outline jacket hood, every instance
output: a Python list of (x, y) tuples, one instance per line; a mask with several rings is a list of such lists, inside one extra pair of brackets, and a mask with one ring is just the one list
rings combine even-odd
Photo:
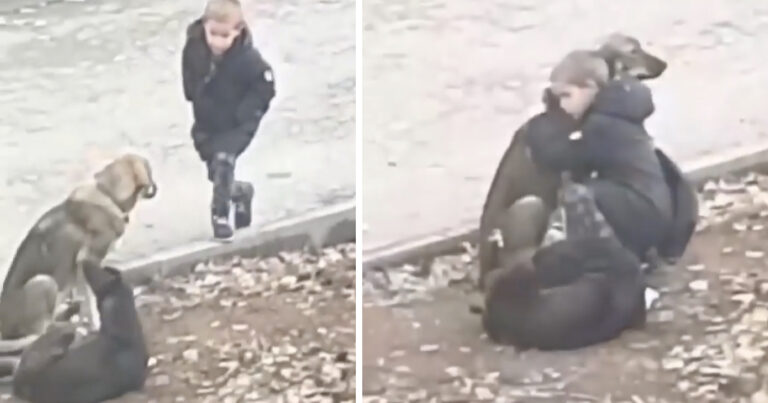
[(611, 116), (638, 123), (642, 123), (646, 119), (653, 113), (655, 108), (650, 88), (636, 79), (623, 79), (609, 82), (599, 91), (591, 108), (591, 112)]

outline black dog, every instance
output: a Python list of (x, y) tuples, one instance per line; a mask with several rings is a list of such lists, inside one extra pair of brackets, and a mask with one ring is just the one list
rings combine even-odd
[(18, 397), (33, 403), (94, 403), (118, 397), (128, 392), (142, 389), (147, 373), (148, 354), (141, 325), (138, 317), (132, 290), (123, 280), (119, 270), (111, 267), (101, 268), (95, 265), (86, 265), (83, 269), (86, 278), (96, 297), (102, 325), (98, 332), (85, 337), (81, 342), (75, 342), (75, 330), (65, 325), (53, 325), (23, 353), (13, 381), (13, 393)]
[(570, 238), (552, 244), (537, 251), (531, 260), (520, 259), (514, 266), (495, 270), (488, 274), (486, 304), (483, 316), (483, 327), (492, 341), (502, 344), (512, 344), (519, 348), (536, 348), (544, 350), (558, 350), (579, 348), (616, 338), (624, 329), (645, 323), (645, 283), (639, 261), (633, 253), (623, 247), (596, 207), (592, 195), (584, 185), (570, 184), (564, 187), (563, 198), (567, 222), (578, 222), (578, 232), (569, 232)]

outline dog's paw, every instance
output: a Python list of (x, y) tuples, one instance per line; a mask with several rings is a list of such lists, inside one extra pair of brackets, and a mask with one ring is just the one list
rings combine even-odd
[(81, 301), (73, 301), (66, 304), (68, 305), (55, 317), (57, 321), (65, 322), (69, 321), (73, 318), (80, 313), (81, 307)]
[(499, 248), (503, 248), (504, 246), (504, 242), (503, 237), (501, 232), (499, 228), (494, 228), (491, 233), (491, 234), (487, 239), (487, 241), (496, 244)]

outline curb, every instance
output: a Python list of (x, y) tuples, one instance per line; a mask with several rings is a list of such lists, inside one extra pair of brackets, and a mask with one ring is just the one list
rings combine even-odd
[[(455, 227), (404, 239), (363, 251), (363, 256), (362, 266), (363, 270), (378, 268), (390, 267), (459, 251), (462, 243), (476, 241), (478, 234), (478, 219), (466, 221)], [(699, 186), (709, 179), (731, 173), (737, 173), (752, 170), (763, 170), (768, 168), (768, 140), (745, 147), (734, 147), (723, 152), (698, 158), (690, 161), (681, 163), (681, 168), (688, 177)]]
[(144, 284), (158, 277), (168, 277), (190, 273), (198, 263), (204, 262), (222, 260), (237, 256), (249, 258), (257, 256), (273, 256), (284, 251), (309, 248), (315, 250), (342, 243), (354, 242), (356, 234), (355, 207), (354, 199), (328, 207), (319, 209), (294, 217), (266, 224), (257, 228), (240, 230), (230, 242), (200, 241), (169, 249), (138, 259), (125, 262), (104, 262), (120, 267), (126, 280), (135, 285)]

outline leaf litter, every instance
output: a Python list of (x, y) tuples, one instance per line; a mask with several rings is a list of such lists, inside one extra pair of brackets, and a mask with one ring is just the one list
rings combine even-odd
[[(479, 303), (476, 289), (477, 257), (475, 245), (464, 244), (464, 253), (442, 256), (412, 265), (364, 273), (364, 317), (379, 316), (390, 319), (404, 317), (422, 324), (418, 327), (389, 327), (406, 334), (366, 341), (364, 357), (384, 355), (390, 343), (406, 353), (384, 359), (363, 360), (367, 376), (362, 380), (365, 402), (423, 401), (428, 402), (490, 401), (529, 402), (709, 402), (768, 403), (768, 316), (768, 270), (765, 253), (768, 243), (763, 231), (768, 223), (768, 176), (752, 173), (707, 182), (699, 193), (700, 219), (694, 239), (686, 255), (677, 265), (664, 267), (649, 277), (649, 284), (659, 290), (659, 299), (651, 309), (644, 329), (625, 332), (619, 339), (593, 347), (572, 352), (544, 353), (491, 345), (481, 332), (478, 313), (461, 312), (455, 308)], [(375, 325), (385, 320), (371, 320), (364, 323), (364, 334), (376, 334)], [(460, 322), (464, 325), (451, 324), (452, 333), (431, 322)], [(492, 371), (500, 371), (502, 376), (488, 380), (485, 375)], [(407, 367), (409, 372), (387, 370), (391, 366)], [(440, 344), (440, 350), (422, 348)]]
[(121, 398), (116, 402), (272, 402), (281, 403), (304, 402), (332, 403), (353, 402), (355, 398), (355, 251), (353, 243), (323, 250), (320, 254), (294, 252), (264, 259), (233, 259), (223, 264), (199, 264), (190, 275), (157, 280), (146, 287), (136, 288), (137, 300), (151, 355), (151, 371), (144, 391)]

